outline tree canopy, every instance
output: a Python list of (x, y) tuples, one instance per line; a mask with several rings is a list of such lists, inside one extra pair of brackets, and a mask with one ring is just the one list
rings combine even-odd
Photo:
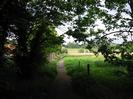
[(15, 40), (16, 47), (16, 51), (14, 57), (15, 65), (20, 68), (21, 73), (27, 76), (28, 74), (32, 74), (33, 71), (37, 70), (38, 66), (38, 64), (45, 60), (46, 61), (48, 53), (60, 49), (60, 46), (63, 41), (63, 36), (58, 36), (54, 28), (60, 25), (61, 25), (65, 22), (72, 20), (74, 16), (83, 12), (84, 12), (87, 4), (87, 2), (82, 0), (77, 2), (76, 0), (70, 0), (72, 1), (66, 0), (10, 0), (2, 0), (0, 6), (0, 14), (1, 12), (0, 19), (0, 64), (3, 64), (5, 59), (4, 50), (4, 44), (6, 43), (7, 39), (13, 37), (12, 39), (13, 43)]
[[(111, 63), (122, 65), (128, 65), (127, 71), (129, 75), (133, 76), (133, 71), (132, 67), (133, 61), (132, 62), (133, 56), (133, 0), (1, 0), (0, 7), (0, 93), (1, 93), (7, 96), (8, 93), (10, 93), (9, 98), (11, 94), (14, 95), (23, 95), (23, 91), (27, 90), (26, 91), (26, 95), (33, 94), (37, 92), (38, 88), (32, 88), (29, 81), (33, 78), (37, 78), (38, 76), (39, 82), (32, 83), (34, 87), (37, 85), (42, 92), (42, 94), (39, 90), (39, 98), (41, 98), (40, 95), (45, 95), (45, 90), (42, 89), (42, 86), (39, 81), (41, 81), (40, 76), (44, 79), (45, 77), (40, 70), (42, 66), (47, 67), (47, 58), (50, 53), (59, 51), (63, 42), (63, 35), (57, 35), (56, 27), (63, 25), (70, 21), (71, 25), (68, 30), (65, 34), (70, 35), (83, 44), (90, 50), (94, 52), (96, 55), (100, 53), (104, 56), (105, 60)], [(79, 76), (85, 80), (87, 85), (87, 92), (88, 90), (88, 84), (90, 84), (94, 81), (91, 81), (91, 76), (88, 77), (88, 74), (83, 77), (80, 76), (83, 72), (79, 72)], [(6, 47), (8, 44), (12, 46), (13, 51), (13, 55), (10, 55), (5, 52), (7, 51)], [(80, 65), (80, 59), (79, 61), (74, 61), (79, 63), (79, 64), (74, 65), (78, 67), (79, 71), (83, 70)], [(86, 74), (86, 69), (90, 70), (90, 66), (87, 62), (87, 68), (84, 69)], [(73, 47), (80, 47), (70, 43), (69, 46)], [(22, 87), (15, 86), (19, 82)], [(17, 90), (15, 88), (20, 90), (19, 94), (16, 94)], [(33, 93), (27, 92), (32, 90), (36, 90)], [(61, 51), (67, 53), (66, 48)], [(21, 91), (21, 88), (23, 89), (23, 84), (27, 86)], [(70, 69), (75, 71), (77, 69)], [(100, 90), (102, 88), (98, 85)], [(55, 66), (53, 70), (56, 70)], [(74, 74), (76, 77), (77, 73)], [(126, 82), (124, 85), (128, 84)], [(29, 88), (30, 90), (25, 89)], [(123, 78), (123, 76), (120, 77)]]
[[(132, 23), (133, 19), (133, 1), (131, 0), (96, 0), (88, 6), (86, 7), (86, 11), (82, 14), (78, 15), (73, 22), (73, 26), (67, 33), (68, 35), (72, 35), (73, 37), (77, 38), (78, 41), (85, 41), (88, 45), (87, 49), (88, 48), (91, 49), (95, 47), (98, 48), (97, 51), (102, 53), (107, 61), (118, 60), (119, 60), (119, 57), (116, 57), (120, 54), (125, 60), (127, 57), (127, 56), (132, 57), (132, 50), (127, 47), (126, 46), (130, 45), (132, 42), (132, 37), (133, 27)], [(98, 23), (101, 23), (102, 26), (98, 26)], [(92, 0), (87, 0), (90, 1)]]
[[(6, 0), (2, 0), (0, 6), (0, 14), (1, 12), (0, 19), (1, 17), (0, 24), (0, 64), (2, 64), (4, 57), (4, 45), (6, 42), (6, 38), (12, 35), (14, 37), (16, 44), (16, 53), (14, 57), (16, 62), (16, 66), (19, 66), (23, 72), (29, 65), (29, 69), (30, 68), (35, 66), (32, 66), (38, 63), (41, 63), (41, 60), (45, 60), (47, 56), (51, 51), (55, 51), (60, 48), (60, 46), (63, 41), (63, 36), (58, 36), (55, 30), (56, 27), (65, 23), (71, 21), (71, 27), (66, 34), (71, 35), (79, 41), (83, 41), (87, 44), (87, 48), (92, 50), (95, 49), (95, 53), (101, 52), (104, 56), (106, 61), (113, 62), (111, 61), (131, 59), (132, 55), (132, 37), (133, 27), (132, 23), (133, 19), (133, 0), (111, 0), (113, 1), (107, 0), (68, 0), (11, 0), (13, 1)], [(118, 44), (116, 44), (116, 41), (122, 41)], [(102, 24), (98, 27), (98, 22)], [(117, 57), (121, 54), (121, 58)], [(31, 62), (34, 61), (35, 63)]]

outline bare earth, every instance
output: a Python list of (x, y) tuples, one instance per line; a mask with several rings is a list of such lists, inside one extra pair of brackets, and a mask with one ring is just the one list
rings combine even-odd
[(62, 60), (60, 60), (58, 64), (57, 70), (58, 72), (56, 79), (54, 81), (51, 86), (49, 94), (50, 94), (50, 98), (48, 99), (84, 99), (80, 97), (82, 96), (77, 95), (73, 90), (71, 83), (71, 77), (67, 75), (67, 74), (64, 68), (64, 61)]

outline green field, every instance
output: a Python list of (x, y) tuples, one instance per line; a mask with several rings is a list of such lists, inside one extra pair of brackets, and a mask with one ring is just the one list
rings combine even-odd
[(94, 54), (89, 52), (89, 50), (82, 48), (67, 48), (67, 52), (69, 52), (66, 54), (71, 55), (78, 56), (78, 55), (82, 56), (87, 55), (94, 55)]
[(120, 71), (126, 74), (127, 72), (125, 67), (117, 66), (110, 64), (106, 62), (104, 62), (104, 58), (101, 56), (95, 57), (97, 56), (69, 56), (64, 58), (65, 62), (65, 65), (66, 69), (70, 75), (73, 75), (73, 73), (78, 72), (87, 73), (87, 64), (91, 65), (90, 66), (90, 75), (94, 76), (94, 77), (99, 79), (99, 78), (101, 79), (114, 80), (118, 78), (115, 76), (115, 72)]
[[(128, 79), (127, 74), (126, 65), (125, 67), (113, 65), (109, 63), (105, 62), (104, 63), (104, 58), (101, 56), (95, 57), (97, 56), (68, 56), (64, 58), (65, 67), (67, 72), (72, 78), (72, 82), (78, 92), (79, 92), (85, 96), (86, 96), (93, 99), (130, 99), (126, 94), (126, 90), (128, 90), (130, 85), (131, 88), (131, 81)], [(90, 70), (88, 75), (88, 73), (87, 68), (87, 64), (91, 65), (90, 66)], [(90, 96), (90, 93), (94, 95)], [(99, 96), (95, 96), (96, 93)], [(110, 95), (112, 96), (109, 98), (108, 97)], [(119, 95), (116, 95), (117, 94)], [(103, 97), (105, 98), (102, 98)]]

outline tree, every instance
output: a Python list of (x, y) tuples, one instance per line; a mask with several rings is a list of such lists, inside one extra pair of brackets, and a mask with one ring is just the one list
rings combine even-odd
[[(26, 6), (27, 1), (25, 0), (26, 1), (18, 0), (11, 0), (13, 1), (7, 0), (2, 0), (0, 6), (0, 32), (1, 36), (0, 37), (0, 61), (1, 67), (4, 62), (3, 58), (4, 59), (3, 53), (4, 55), (4, 45), (6, 41), (6, 39), (11, 32), (13, 32), (17, 35), (21, 35), (27, 31), (27, 28), (29, 20), (30, 19), (29, 14), (26, 10), (25, 8)], [(20, 31), (21, 29), (21, 33)]]
[[(21, 41), (26, 43), (21, 44), (24, 46), (24, 50), (19, 50), (17, 60), (18, 65), (22, 68), (21, 69), (23, 68), (23, 70), (28, 72), (32, 67), (33, 71), (37, 69), (38, 63), (41, 63), (41, 61), (46, 59), (47, 56), (47, 55), (50, 51), (54, 51), (58, 49), (57, 48), (61, 48), (59, 46), (62, 42), (62, 36), (58, 37), (56, 34), (55, 29), (55, 27), (64, 23), (64, 22), (72, 20), (73, 17), (78, 13), (78, 14), (85, 10), (85, 6), (81, 6), (82, 5), (86, 5), (85, 1), (78, 1), (78, 2), (73, 0), (73, 1), (55, 0), (52, 1), (48, 0), (30, 0), (27, 4), (26, 9), (27, 7), (27, 10), (30, 14), (32, 16), (32, 20), (28, 22), (30, 23), (28, 27), (31, 28), (24, 34), (18, 36), (23, 37), (18, 39), (19, 40), (23, 40)], [(19, 45), (20, 48), (23, 48), (21, 47), (23, 46)], [(52, 49), (56, 47), (57, 47), (56, 49)], [(80, 4), (80, 11), (79, 8), (78, 10)], [(44, 58), (46, 58), (45, 59), (41, 59)], [(26, 68), (30, 67), (29, 68), (29, 69)], [(25, 56), (20, 56), (23, 55)], [(19, 44), (19, 41), (18, 42)], [(19, 59), (21, 60), (18, 60)], [(29, 66), (26, 66), (27, 65)], [(27, 67), (24, 67), (25, 66)]]
[[(42, 52), (46, 52), (43, 56), (46, 60), (47, 53), (49, 52), (48, 49), (52, 50), (54, 50), (50, 48), (51, 46), (55, 48), (56, 47), (62, 42), (62, 37), (58, 37), (55, 33), (55, 27), (64, 23), (64, 22), (72, 20), (73, 17), (77, 14), (79, 14), (85, 11), (86, 1), (78, 1), (78, 2), (74, 0), (69, 1), (59, 0), (17, 0), (11, 1), (7, 0), (3, 0), (0, 6), (1, 19), (0, 23), (1, 37), (0, 54), (1, 58), (0, 60), (2, 63), (2, 58), (4, 53), (3, 51), (3, 47), (6, 40), (6, 37), (8, 37), (8, 33), (14, 33), (17, 43), (17, 48), (15, 56), (15, 61), (16, 65), (20, 68), (22, 74), (26, 75), (26, 76), (31, 73), (27, 73), (34, 68), (33, 72), (36, 68), (37, 67), (32, 65), (40, 62), (42, 55)], [(37, 59), (39, 61), (33, 61)]]
[(70, 48), (80, 48), (80, 45), (78, 43), (70, 42), (66, 45), (65, 46), (65, 47)]
[[(132, 55), (132, 51), (130, 49), (130, 52), (128, 51), (126, 46), (127, 46), (133, 42), (132, 38), (133, 28), (132, 22), (133, 20), (133, 1), (131, 0), (107, 0), (103, 1), (99, 0), (94, 0), (96, 1), (92, 1), (90, 6), (87, 7), (85, 13), (83, 14), (78, 15), (78, 18), (73, 22), (74, 26), (74, 27), (67, 32), (68, 35), (71, 35), (76, 38), (80, 41), (84, 41), (87, 42), (88, 46), (87, 48), (91, 49), (95, 47), (98, 48), (97, 52), (101, 52), (104, 55), (105, 59), (112, 62), (114, 60), (119, 60), (119, 57), (116, 56), (121, 53), (121, 57), (126, 57), (124, 58), (125, 60), (127, 55), (131, 57), (133, 57)], [(100, 27), (101, 26), (97, 27), (97, 22), (99, 21), (103, 24), (105, 28), (103, 29), (100, 28)], [(115, 46), (112, 46), (113, 44), (117, 39), (117, 42), (119, 38), (120, 39), (122, 40), (121, 44), (115, 44)]]

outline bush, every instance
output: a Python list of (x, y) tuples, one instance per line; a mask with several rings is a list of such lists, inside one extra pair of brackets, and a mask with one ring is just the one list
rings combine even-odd
[(55, 78), (57, 74), (57, 68), (56, 70), (57, 66), (57, 61), (55, 60), (51, 62), (46, 64), (47, 63), (43, 64), (42, 65), (40, 69), (40, 71), (43, 75), (47, 75), (48, 77)]
[(89, 50), (86, 49), (85, 52), (88, 53), (89, 53)]
[(62, 48), (61, 53), (68, 53), (68, 50), (66, 48)]
[(78, 53), (79, 52), (80, 53), (84, 53), (84, 49), (79, 49)]

